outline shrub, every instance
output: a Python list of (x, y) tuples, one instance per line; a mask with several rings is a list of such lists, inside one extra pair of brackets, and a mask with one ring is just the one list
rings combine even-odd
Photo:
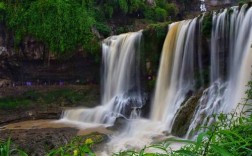
[(75, 156), (85, 156), (83, 155), (95, 156), (95, 155), (91, 148), (92, 148), (92, 146), (98, 143), (99, 143), (104, 140), (104, 136), (97, 133), (91, 133), (90, 135), (84, 136), (83, 137), (79, 136), (75, 137), (72, 141), (64, 146), (60, 147), (57, 149), (53, 150), (46, 155), (47, 156), (57, 156), (59, 155), (66, 156), (70, 155)]
[(108, 37), (109, 36), (111, 32), (111, 28), (107, 25), (102, 23), (96, 23), (95, 26), (96, 28), (99, 32), (101, 34), (105, 37)]
[(178, 9), (174, 3), (167, 3), (165, 7), (166, 10), (168, 15), (170, 16), (174, 16), (178, 13)]
[(145, 18), (153, 20), (155, 20), (155, 10), (154, 9), (150, 7), (147, 7), (145, 8), (143, 13)]
[(118, 0), (119, 7), (120, 9), (124, 14), (128, 13), (128, 5), (126, 0)]
[(164, 22), (167, 16), (167, 14), (166, 10), (158, 7), (156, 8), (155, 9), (155, 16), (156, 20), (162, 22), (163, 20)]
[(25, 3), (19, 3), (13, 4), (9, 3), (7, 9), (7, 23), (8, 27), (12, 29), (15, 33), (15, 42), (18, 46), (19, 43), (25, 35), (29, 35), (33, 36), (38, 40), (42, 41), (49, 47), (50, 51), (57, 53), (64, 53), (68, 51), (72, 51), (78, 46), (76, 45), (81, 45), (87, 49), (90, 48), (90, 42), (94, 37), (91, 31), (91, 28), (95, 21), (92, 16), (92, 12), (88, 9), (87, 10), (86, 5), (80, 3), (71, 1), (65, 1), (38, 0), (30, 2), (29, 1), (29, 5)]

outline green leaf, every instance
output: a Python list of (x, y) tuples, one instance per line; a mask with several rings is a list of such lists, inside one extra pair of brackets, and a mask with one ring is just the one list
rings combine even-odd
[(211, 147), (214, 151), (222, 156), (232, 156), (232, 154), (230, 153), (225, 149), (216, 145), (212, 144), (210, 145)]
[(195, 147), (197, 151), (202, 144), (202, 140), (203, 142), (204, 137), (208, 136), (207, 132), (203, 132), (199, 134), (197, 138), (196, 147)]
[(187, 150), (178, 150), (173, 152), (184, 156), (196, 156), (198, 155), (194, 154), (194, 152)]
[(5, 3), (4, 2), (0, 2), (0, 10), (3, 9), (4, 11), (5, 7)]

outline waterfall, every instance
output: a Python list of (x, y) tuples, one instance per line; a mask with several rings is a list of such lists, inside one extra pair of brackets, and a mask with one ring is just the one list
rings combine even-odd
[[(125, 125), (125, 129), (111, 136), (110, 142), (106, 144), (107, 151), (102, 154), (109, 155), (116, 151), (128, 149), (141, 149), (145, 144), (150, 144), (155, 140), (162, 140), (170, 134), (182, 137), (190, 138), (198, 134), (193, 131), (202, 125), (210, 125), (212, 121), (211, 116), (216, 113), (228, 113), (234, 110), (245, 96), (246, 86), (247, 82), (252, 79), (251, 75), (252, 57), (252, 9), (245, 5), (242, 8), (234, 7), (210, 14), (211, 19), (207, 13), (193, 19), (173, 23), (169, 25), (169, 29), (163, 46), (155, 90), (150, 113), (150, 119), (144, 119), (140, 117), (142, 107), (144, 103), (140, 88), (139, 69), (140, 43), (142, 32), (130, 33), (109, 37), (103, 41), (102, 84), (102, 104), (96, 108), (88, 109), (84, 108), (64, 111), (63, 120), (92, 123), (107, 124), (111, 125), (115, 122), (116, 118), (121, 117), (129, 119)], [(210, 39), (203, 31), (206, 27), (206, 20), (211, 20)]]
[[(229, 45), (225, 45), (225, 43), (219, 41), (217, 47), (226, 46), (225, 51), (226, 55), (229, 56), (227, 60), (228, 64), (225, 64), (227, 72), (227, 78), (223, 79), (220, 75), (218, 80), (212, 81), (210, 87), (205, 90), (200, 100), (198, 109), (194, 116), (186, 136), (189, 137), (191, 132), (198, 126), (205, 124), (210, 124), (212, 121), (209, 122), (207, 118), (213, 114), (222, 112), (227, 113), (232, 111), (237, 108), (238, 104), (242, 102), (242, 98), (245, 98), (246, 85), (251, 78), (252, 54), (252, 32), (251, 28), (252, 22), (252, 8), (246, 11), (247, 5), (244, 5), (239, 12), (237, 7), (232, 7), (232, 14), (229, 16), (227, 10), (219, 14), (215, 13), (213, 17), (213, 21), (218, 21), (222, 23), (222, 26), (217, 23), (213, 22), (212, 32), (217, 32), (217, 30), (222, 30), (218, 34), (212, 35), (212, 41), (217, 41), (220, 39), (226, 39), (227, 44), (229, 40)], [(213, 46), (210, 53), (216, 53), (220, 54), (224, 53), (221, 49), (217, 49)], [(216, 65), (216, 61), (221, 61), (211, 56), (211, 63)], [(223, 29), (223, 24), (229, 24), (230, 26), (225, 29)], [(219, 69), (225, 65), (219, 67), (215, 67)], [(212, 68), (215, 66), (210, 66)], [(235, 111), (239, 111), (239, 109)], [(213, 75), (210, 76), (214, 77)]]
[(141, 107), (143, 103), (140, 90), (139, 67), (140, 52), (139, 54), (140, 47), (140, 43), (142, 34), (142, 30), (138, 32), (123, 34), (117, 36), (113, 36), (108, 38), (103, 41), (102, 46), (102, 105), (92, 109), (81, 108), (69, 110), (66, 110), (63, 115), (63, 120), (75, 121), (91, 123), (96, 123), (113, 125), (117, 117), (121, 117), (128, 118), (132, 117), (136, 118), (141, 112), (137, 109)]
[(168, 130), (170, 131), (169, 127), (171, 127), (176, 111), (179, 109), (180, 105), (184, 100), (188, 94), (194, 90), (195, 82), (194, 78), (195, 70), (195, 62), (194, 60), (197, 56), (194, 54), (195, 50), (195, 42), (197, 38), (195, 35), (197, 20), (197, 18), (191, 20), (183, 21), (175, 23), (170, 25), (168, 33), (164, 44), (161, 58), (160, 67), (158, 74), (157, 85), (154, 98), (151, 115), (151, 119), (164, 122), (164, 124), (168, 125)]
[[(186, 113), (191, 113), (191, 117), (187, 119), (188, 125), (184, 121), (185, 131), (182, 136), (190, 137), (193, 130), (199, 126), (205, 124), (209, 124), (213, 121), (206, 119), (213, 114), (222, 112), (227, 113), (233, 111), (245, 95), (247, 81), (251, 80), (252, 50), (252, 9), (245, 5), (241, 8), (235, 7), (218, 12), (212, 13), (212, 22), (211, 39), (206, 41), (210, 48), (203, 46), (202, 41), (203, 35), (199, 29), (201, 29), (205, 15), (196, 18), (191, 20), (182, 21), (170, 24), (168, 33), (164, 42), (160, 64), (153, 103), (152, 102), (151, 121), (159, 121), (166, 125), (166, 129), (169, 133), (178, 124), (176, 119), (181, 113), (187, 111), (182, 109), (196, 108), (192, 111)], [(196, 93), (203, 95), (197, 100), (196, 105), (188, 104), (187, 101), (191, 100), (191, 97), (195, 98)], [(204, 75), (202, 75), (202, 70), (209, 70), (209, 85), (204, 79)], [(208, 58), (203, 58), (203, 53), (211, 52), (207, 54)], [(203, 91), (201, 90), (206, 85), (210, 86)], [(204, 63), (206, 59), (210, 59), (209, 63)]]

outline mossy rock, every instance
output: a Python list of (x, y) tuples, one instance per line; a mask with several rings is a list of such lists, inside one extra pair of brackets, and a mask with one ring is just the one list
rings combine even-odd
[(194, 95), (186, 99), (182, 104), (180, 108), (177, 112), (176, 115), (172, 129), (171, 133), (176, 136), (181, 137), (183, 137), (186, 133), (190, 125), (192, 117), (193, 117), (195, 110), (198, 104), (198, 102), (202, 94), (203, 93), (199, 93), (199, 94)]

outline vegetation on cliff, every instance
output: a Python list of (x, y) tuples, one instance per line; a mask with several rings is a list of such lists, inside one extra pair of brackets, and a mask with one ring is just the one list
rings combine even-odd
[[(83, 48), (87, 51), (92, 53), (98, 50), (99, 46), (98, 42), (100, 37), (107, 37), (113, 33), (129, 31), (126, 26), (119, 27), (115, 28), (111, 26), (111, 22), (125, 19), (137, 19), (141, 18), (147, 21), (158, 21), (162, 22), (170, 19), (176, 15), (178, 11), (176, 5), (172, 3), (165, 2), (161, 0), (157, 0), (153, 5), (141, 0), (127, 1), (129, 0), (121, 0), (117, 1), (111, 0), (79, 0), (75, 1), (63, 0), (33, 0), (13, 1), (5, 0), (0, 3), (0, 21), (9, 28), (10, 31), (14, 33), (15, 39), (15, 45), (19, 46), (20, 42), (27, 36), (31, 36), (44, 43), (48, 50), (56, 54), (60, 54), (73, 51), (79, 48)], [(130, 25), (131, 23), (126, 23)]]

